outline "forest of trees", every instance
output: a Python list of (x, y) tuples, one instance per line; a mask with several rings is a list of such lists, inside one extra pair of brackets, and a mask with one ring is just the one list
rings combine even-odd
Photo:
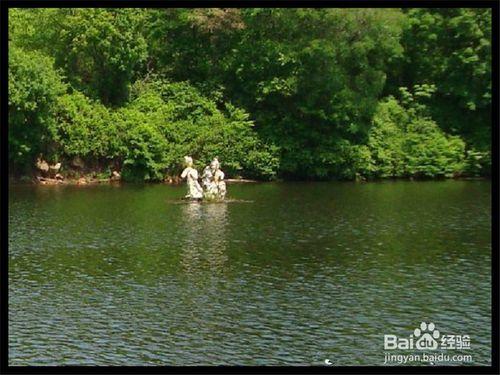
[(490, 174), (491, 100), (491, 10), (459, 8), (439, 9), (78, 9), (9, 9), (9, 167), (12, 174), (29, 175), (39, 155), (52, 163), (60, 161), (65, 170), (77, 156), (88, 168), (103, 174), (118, 168), (126, 181), (157, 181), (180, 173), (184, 155), (192, 155), (199, 168), (217, 155), (227, 176), (261, 179), (346, 179), (400, 177), (447, 177), (486, 175)]

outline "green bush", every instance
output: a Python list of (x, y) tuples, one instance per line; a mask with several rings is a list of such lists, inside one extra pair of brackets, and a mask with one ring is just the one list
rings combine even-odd
[(11, 48), (9, 52), (9, 71), (8, 75), (9, 85), (8, 111), (9, 115), (9, 160), (13, 167), (19, 170), (26, 170), (30, 168), (39, 153), (50, 154), (55, 127), (54, 114), (58, 97), (64, 93), (66, 88), (58, 71), (54, 68), (52, 59), (38, 52), (26, 51), (16, 48)]
[(463, 164), (465, 147), (465, 143), (457, 136), (448, 136), (441, 131), (436, 123), (429, 119), (418, 118), (408, 124), (406, 130), (406, 135), (403, 145), (403, 152), (405, 153), (406, 175), (410, 176), (425, 177), (452, 177), (459, 174), (463, 171)]
[[(262, 143), (252, 129), (253, 123), (248, 119), (249, 115), (229, 104), (225, 105), (223, 109), (218, 109), (215, 102), (201, 95), (198, 90), (186, 83), (171, 83), (158, 80), (151, 82), (138, 82), (132, 89), (134, 100), (126, 107), (118, 111), (118, 121), (125, 134), (127, 154), (124, 164), (125, 170), (130, 170), (130, 174), (144, 174), (144, 179), (158, 180), (165, 175), (176, 175), (182, 167), (183, 156), (190, 154), (195, 160), (199, 168), (208, 164), (213, 157), (218, 157), (228, 176), (242, 175), (268, 179), (274, 177), (278, 168), (277, 148)], [(140, 124), (140, 128), (133, 131), (125, 130)]]
[(71, 94), (65, 94), (58, 98), (56, 117), (57, 120), (55, 140), (58, 144), (58, 149), (61, 154), (70, 157), (79, 156), (85, 159), (90, 159), (97, 160), (107, 158), (111, 159), (118, 156), (120, 151), (119, 134), (117, 130), (115, 122), (113, 121), (109, 110), (99, 102), (91, 100), (80, 92), (75, 91)]
[(121, 109), (114, 114), (113, 118), (117, 125), (123, 140), (123, 149), (120, 155), (123, 162), (122, 176), (126, 180), (153, 181), (162, 180), (168, 164), (169, 143), (160, 130), (159, 122), (160, 118), (160, 114), (156, 112), (144, 112), (137, 109), (132, 105)]
[[(368, 177), (451, 177), (464, 172), (465, 144), (460, 137), (446, 135), (426, 113), (426, 107), (418, 101), (418, 95), (410, 93), (406, 90), (402, 90), (403, 96), (400, 102), (392, 96), (381, 101), (374, 116), (372, 128), (369, 133), (367, 146), (371, 156), (360, 169), (360, 173)], [(415, 92), (421, 92), (419, 87)]]
[(115, 162), (122, 166), (122, 175), (125, 180), (144, 181), (158, 181), (169, 175), (177, 175), (182, 168), (183, 157), (188, 154), (193, 156), (200, 168), (209, 163), (213, 157), (218, 157), (228, 176), (245, 176), (269, 179), (274, 177), (279, 166), (276, 147), (264, 145), (252, 129), (253, 125), (245, 112), (229, 104), (225, 105), (223, 109), (218, 109), (215, 102), (203, 96), (194, 88), (186, 83), (170, 83), (157, 80), (150, 82), (137, 82), (132, 88), (132, 101), (127, 105), (115, 110), (110, 110), (78, 92), (63, 95), (59, 98), (56, 115), (57, 122), (55, 139), (60, 155), (67, 158), (79, 156), (88, 161), (106, 163)]

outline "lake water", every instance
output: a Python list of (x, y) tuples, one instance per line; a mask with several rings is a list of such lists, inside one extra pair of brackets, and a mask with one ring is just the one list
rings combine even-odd
[(422, 321), (433, 322), (441, 334), (470, 335), (471, 348), (447, 351), (451, 354), (471, 354), (475, 365), (491, 365), (491, 182), (483, 181), (377, 182), (373, 183), (273, 183), (228, 185), (228, 197), (235, 201), (219, 204), (180, 203), (186, 188), (163, 185), (83, 186), (11, 186), (9, 195), (9, 365), (324, 365), (327, 358), (335, 365), (384, 365), (384, 333), (407, 338)]

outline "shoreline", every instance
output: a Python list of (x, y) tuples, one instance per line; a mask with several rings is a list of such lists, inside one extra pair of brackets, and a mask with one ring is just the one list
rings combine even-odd
[[(140, 182), (124, 181), (120, 178), (113, 177), (105, 178), (100, 178), (89, 175), (78, 177), (68, 177), (60, 178), (37, 176), (23, 176), (17, 177), (9, 176), (8, 178), (9, 184), (42, 185), (52, 186), (57, 185), (69, 185), (71, 186), (111, 184), (162, 184), (176, 186), (185, 183), (178, 177), (168, 177), (161, 181), (152, 181), (150, 182), (146, 181)], [(255, 183), (270, 182), (264, 180), (242, 179), (233, 178), (231, 179), (226, 179), (225, 182), (230, 184), (237, 183)]]
[[(17, 177), (9, 176), (8, 185), (60, 186), (85, 186), (108, 185), (149, 184), (156, 185), (160, 184), (174, 186), (182, 185), (183, 181), (178, 178), (167, 178), (163, 181), (141, 182), (124, 181), (113, 177), (105, 178), (100, 178), (89, 176), (84, 176), (77, 178), (69, 178), (59, 179), (47, 177), (37, 176), (30, 177), (26, 176)], [(457, 177), (416, 178), (412, 177), (396, 177), (356, 180), (341, 180), (337, 179), (325, 180), (292, 180), (278, 179), (270, 181), (264, 180), (242, 179), (226, 179), (225, 182), (229, 184), (255, 184), (271, 182), (288, 183), (286, 182), (297, 183), (326, 182), (344, 182), (367, 183), (372, 183), (392, 181), (408, 181), (421, 182), (453, 180), (456, 181), (468, 181), (491, 180), (490, 176), (461, 176)]]

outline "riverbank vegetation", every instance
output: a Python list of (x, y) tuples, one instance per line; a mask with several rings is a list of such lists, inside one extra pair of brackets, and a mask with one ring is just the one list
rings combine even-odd
[(200, 168), (217, 155), (227, 175), (263, 179), (332, 179), (477, 176), (490, 174), (491, 92), (491, 12), (487, 9), (94, 9), (9, 9), (9, 164), (12, 175), (32, 175), (38, 157), (62, 165), (61, 174), (82, 174), (90, 171), (107, 176), (117, 169), (124, 180), (159, 181), (179, 173), (184, 155), (191, 154)]

